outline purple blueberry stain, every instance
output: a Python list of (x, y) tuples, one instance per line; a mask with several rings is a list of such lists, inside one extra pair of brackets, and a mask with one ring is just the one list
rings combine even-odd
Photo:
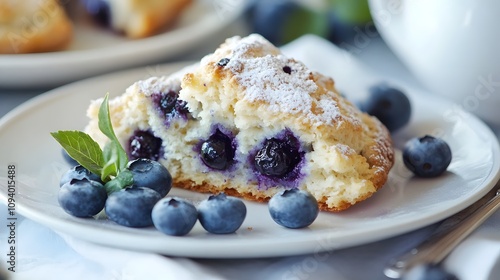
[(144, 158), (157, 161), (161, 157), (162, 143), (161, 139), (153, 135), (154, 134), (150, 131), (137, 130), (130, 138), (128, 142), (128, 155), (131, 160), (142, 158)]
[(255, 150), (250, 153), (249, 159), (255, 175), (257, 179), (259, 187), (264, 189), (278, 185), (288, 188), (297, 188), (303, 175), (301, 172), (304, 162), (304, 158), (305, 152), (299, 140), (289, 129), (286, 129), (274, 137), (269, 139), (265, 139)]
[(178, 91), (174, 90), (170, 90), (166, 92), (155, 93), (151, 95), (152, 100), (154, 105), (159, 113), (164, 119), (164, 123), (166, 127), (169, 127), (173, 119), (181, 119), (188, 120), (190, 114), (187, 105), (185, 101), (178, 99), (179, 95)]

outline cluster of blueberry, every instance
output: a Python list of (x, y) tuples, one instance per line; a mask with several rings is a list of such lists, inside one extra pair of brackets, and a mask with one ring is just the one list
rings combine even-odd
[(157, 162), (146, 159), (137, 159), (128, 163), (127, 170), (131, 173), (133, 183), (130, 187), (115, 189), (109, 187), (109, 184), (105, 184), (98, 175), (92, 173), (87, 169), (81, 165), (77, 165), (63, 174), (60, 181), (60, 188), (58, 196), (59, 203), (66, 212), (77, 217), (90, 217), (96, 215), (104, 209), (109, 219), (121, 225), (133, 227), (142, 227), (152, 225), (151, 212), (154, 205), (171, 190), (172, 179), (170, 174), (167, 169)]
[[(412, 138), (405, 145), (403, 152), (403, 161), (406, 167), (417, 176), (422, 177), (435, 177), (440, 175), (445, 172), (451, 162), (452, 156), (451, 150), (448, 144), (442, 139), (428, 135)], [(378, 118), (388, 129), (392, 133), (404, 127), (410, 120), (412, 111), (411, 104), (407, 96), (399, 89), (391, 87), (386, 84), (378, 84), (369, 89), (370, 96), (363, 102), (358, 105), (361, 110), (369, 114)]]
[[(406, 167), (417, 176), (427, 178), (436, 177), (445, 172), (451, 162), (452, 156), (451, 150), (448, 144), (444, 140), (428, 135), (421, 137), (415, 137), (409, 140), (405, 145), (403, 151), (403, 161)], [(391, 133), (403, 128), (409, 121), (411, 116), (411, 104), (408, 98), (401, 90), (391, 87), (386, 84), (378, 84), (369, 89), (370, 95), (365, 101), (358, 105), (360, 109), (377, 118), (388, 128)], [(435, 279), (450, 280), (458, 280), (456, 276), (448, 272), (441, 266), (437, 264), (422, 264), (414, 267), (404, 275), (403, 279), (410, 280), (431, 280)]]
[[(66, 212), (76, 217), (92, 217), (104, 210), (108, 218), (118, 224), (129, 227), (146, 227), (154, 225), (158, 230), (168, 235), (182, 236), (189, 233), (198, 220), (204, 229), (210, 233), (219, 234), (233, 233), (241, 226), (246, 216), (246, 206), (241, 200), (224, 194), (211, 195), (196, 206), (191, 202), (181, 197), (167, 197), (172, 185), (172, 178), (167, 169), (158, 162), (147, 159), (136, 159), (128, 163), (127, 169), (132, 175), (132, 185), (118, 190), (107, 188), (99, 176), (92, 173), (81, 165), (77, 165), (63, 174), (60, 181), (60, 188), (58, 198), (59, 203)], [(317, 202), (311, 194), (297, 189), (291, 189), (279, 193), (273, 197), (269, 203), (269, 211), (271, 216), (279, 225), (290, 228), (300, 228), (309, 226), (316, 218), (319, 212)]]

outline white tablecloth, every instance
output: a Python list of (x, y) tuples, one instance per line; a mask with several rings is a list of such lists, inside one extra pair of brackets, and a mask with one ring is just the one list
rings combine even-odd
[[(381, 241), (345, 249), (311, 255), (263, 259), (205, 260), (167, 257), (154, 254), (134, 252), (103, 247), (78, 240), (70, 236), (59, 234), (44, 226), (19, 216), (17, 223), (17, 232), (16, 273), (8, 273), (9, 279), (80, 279), (111, 280), (168, 279), (311, 279), (344, 279), (348, 280), (367, 279), (388, 279), (381, 273), (385, 263), (392, 257), (412, 247), (428, 237), (437, 225), (432, 225), (416, 231)], [(463, 280), (495, 279), (500, 271), (500, 213), (496, 213), (484, 225), (457, 248), (445, 261), (445, 267), (457, 275)], [(314, 36), (305, 37), (285, 48), (287, 53), (310, 51), (315, 58), (327, 57), (331, 51), (341, 51), (327, 42)], [(4, 227), (0, 232), (0, 266), (6, 269), (8, 258), (8, 245), (6, 241), (9, 233)], [(398, 64), (399, 70), (395, 70), (394, 77), (401, 76), (401, 80), (409, 86), (420, 87)], [(7, 221), (7, 210), (5, 205), (0, 204), (0, 221)], [(377, 57), (371, 57), (368, 67), (379, 62)], [(364, 49), (359, 49), (355, 56), (362, 57)]]

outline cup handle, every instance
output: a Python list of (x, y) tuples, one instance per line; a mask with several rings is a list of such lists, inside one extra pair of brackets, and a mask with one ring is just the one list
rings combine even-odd
[(405, 39), (407, 33), (405, 31), (405, 21), (403, 21), (402, 16), (404, 12), (404, 2), (401, 0), (369, 0), (369, 5), (372, 17), (373, 20), (379, 32), (384, 39), (395, 51), (400, 52), (405, 51), (403, 44), (409, 40)]

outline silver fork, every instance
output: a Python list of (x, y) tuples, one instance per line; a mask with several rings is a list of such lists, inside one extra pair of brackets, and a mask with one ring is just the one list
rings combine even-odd
[(485, 196), (464, 210), (443, 221), (434, 234), (428, 239), (407, 252), (395, 258), (390, 260), (383, 273), (388, 277), (396, 279), (400, 278), (410, 269), (416, 265), (425, 263), (434, 264), (438, 264), (462, 241), (489, 217), (500, 207), (500, 185), (498, 184)]

